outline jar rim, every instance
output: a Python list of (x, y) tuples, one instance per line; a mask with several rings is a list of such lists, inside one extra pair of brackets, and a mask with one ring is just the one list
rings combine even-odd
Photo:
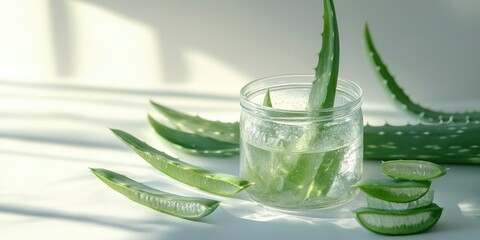
[[(339, 78), (337, 84), (337, 96), (339, 92), (347, 95), (351, 98), (345, 103), (340, 104), (330, 108), (323, 109), (316, 111), (314, 115), (309, 114), (308, 110), (296, 110), (282, 109), (267, 107), (251, 101), (251, 96), (260, 91), (265, 91), (272, 86), (276, 86), (291, 87), (296, 85), (299, 86), (311, 86), (315, 76), (311, 74), (285, 74), (283, 75), (275, 75), (254, 80), (244, 86), (240, 92), (240, 104), (242, 109), (252, 113), (256, 113), (258, 117), (281, 120), (290, 120), (297, 121), (301, 120), (318, 121), (324, 121), (329, 119), (346, 117), (352, 114), (361, 107), (363, 93), (359, 85), (349, 80)], [(267, 85), (266, 83), (270, 81), (275, 81), (275, 84)], [(301, 81), (298, 79), (304, 79)]]

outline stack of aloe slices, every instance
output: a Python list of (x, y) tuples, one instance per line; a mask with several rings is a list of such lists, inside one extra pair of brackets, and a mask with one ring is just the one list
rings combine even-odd
[(430, 162), (414, 160), (395, 160), (381, 163), (381, 168), (384, 174), (392, 178), (389, 179), (364, 179), (355, 186), (367, 194), (367, 206), (354, 210), (358, 222), (364, 227), (369, 230), (380, 234), (391, 235), (404, 235), (413, 234), (425, 231), (434, 226), (441, 216), (443, 209), (434, 203), (433, 204), (434, 192), (430, 187), (432, 180), (446, 174), (447, 169)]

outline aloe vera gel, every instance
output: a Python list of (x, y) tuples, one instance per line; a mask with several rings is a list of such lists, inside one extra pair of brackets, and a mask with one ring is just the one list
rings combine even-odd
[[(307, 109), (309, 96), (312, 87), (313, 75), (285, 75), (256, 80), (246, 85), (241, 92), (242, 113), (240, 123), (241, 142), (240, 146), (241, 162), (240, 172), (243, 177), (255, 183), (247, 191), (253, 200), (263, 205), (283, 210), (300, 211), (330, 207), (346, 202), (354, 197), (359, 191), (353, 186), (361, 179), (363, 148), (363, 119), (361, 109), (362, 94), (360, 88), (354, 83), (343, 80), (338, 80), (334, 107), (321, 109), (313, 114)], [(267, 90), (271, 99), (271, 107), (262, 105)]]

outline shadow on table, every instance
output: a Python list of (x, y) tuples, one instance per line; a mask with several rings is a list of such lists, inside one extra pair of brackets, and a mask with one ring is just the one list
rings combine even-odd
[(77, 214), (62, 212), (57, 210), (26, 207), (22, 206), (23, 207), (16, 206), (0, 205), (0, 213), (5, 214), (21, 215), (30, 217), (46, 219), (52, 219), (57, 220), (79, 222), (91, 224), (95, 224), (110, 227), (125, 229), (136, 232), (142, 232), (147, 229), (138, 224), (129, 224), (129, 219), (115, 219), (98, 216)]

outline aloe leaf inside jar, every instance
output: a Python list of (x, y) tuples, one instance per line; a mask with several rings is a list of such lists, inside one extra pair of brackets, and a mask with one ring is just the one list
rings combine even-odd
[[(357, 190), (352, 187), (361, 178), (362, 168), (363, 142), (363, 125), (360, 107), (361, 99), (361, 90), (354, 84), (347, 81), (339, 80), (335, 105), (324, 114), (312, 117), (305, 111), (312, 76), (298, 76), (290, 75), (259, 80), (251, 85), (247, 85), (242, 92), (242, 114), (240, 123), (241, 135), (241, 173), (243, 177), (256, 183), (247, 190), (253, 200), (268, 206), (286, 210), (300, 211), (305, 209), (315, 209), (333, 206), (347, 201), (357, 195)], [(274, 109), (261, 106), (265, 91), (258, 91), (257, 87), (267, 85), (271, 92), (271, 99)]]

